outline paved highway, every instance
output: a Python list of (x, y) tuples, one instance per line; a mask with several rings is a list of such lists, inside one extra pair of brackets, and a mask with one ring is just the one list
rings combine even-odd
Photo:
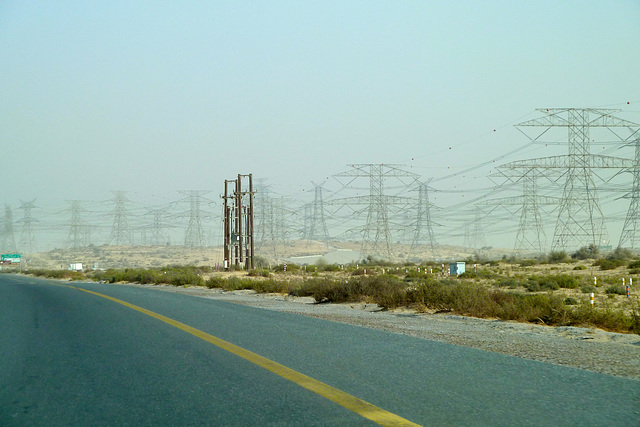
[(90, 283), (65, 283), (0, 274), (0, 426), (47, 425), (376, 425), (502, 425), (506, 426), (529, 425), (640, 425), (640, 381), (625, 379), (349, 325), (177, 294), (124, 286)]

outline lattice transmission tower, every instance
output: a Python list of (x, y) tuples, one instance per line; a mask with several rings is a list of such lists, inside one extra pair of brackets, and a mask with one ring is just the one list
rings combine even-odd
[(114, 200), (115, 206), (112, 213), (114, 218), (109, 243), (117, 245), (132, 245), (133, 243), (132, 233), (129, 224), (129, 213), (125, 205), (130, 202), (126, 197), (126, 191), (114, 191)]
[(279, 260), (287, 250), (289, 245), (289, 239), (293, 232), (297, 232), (299, 228), (292, 224), (290, 218), (296, 214), (294, 210), (289, 208), (292, 202), (282, 197), (272, 197), (269, 186), (265, 185), (263, 180), (258, 180), (258, 186), (256, 187), (254, 201), (254, 210), (256, 251), (263, 256), (270, 252), (274, 259)]
[(90, 227), (82, 218), (82, 213), (86, 211), (82, 206), (80, 200), (67, 201), (71, 205), (69, 210), (71, 215), (67, 241), (67, 247), (75, 249), (88, 245), (90, 240)]
[(432, 257), (438, 257), (435, 247), (436, 245), (436, 241), (433, 229), (434, 222), (432, 221), (431, 210), (434, 206), (429, 200), (429, 184), (431, 180), (430, 178), (428, 181), (419, 183), (418, 192), (418, 199), (416, 220), (411, 248), (412, 252), (416, 250), (421, 245), (429, 245)]
[[(562, 202), (560, 198), (539, 195), (537, 181), (541, 174), (540, 168), (528, 166), (520, 166), (516, 163), (508, 163), (498, 167), (494, 177), (502, 177), (514, 183), (522, 183), (522, 192), (520, 196), (493, 199), (482, 203), (500, 206), (518, 206), (520, 212), (518, 228), (515, 240), (514, 249), (517, 253), (521, 251), (527, 251), (544, 252), (546, 245), (546, 240), (540, 206), (557, 206)], [(556, 169), (548, 172), (546, 176), (549, 177), (557, 172), (558, 178), (563, 172)]]
[(629, 195), (630, 203), (619, 241), (618, 247), (628, 247), (632, 249), (640, 249), (640, 138), (637, 138), (634, 142), (635, 149), (634, 164), (630, 171), (632, 175), (632, 189)]
[(305, 236), (308, 241), (314, 240), (324, 242), (328, 247), (330, 239), (325, 218), (325, 210), (323, 200), (323, 188), (324, 182), (321, 184), (317, 184), (313, 183), (314, 187), (314, 200), (310, 207), (310, 214), (308, 220), (308, 228), (305, 227)]
[(487, 214), (479, 208), (473, 210), (473, 219), (467, 219), (464, 223), (463, 232), (464, 230), (464, 246), (469, 248), (480, 249), (487, 246), (485, 230)]
[(5, 211), (3, 223), (2, 244), (2, 251), (12, 253), (17, 252), (17, 249), (14, 231), (14, 226), (12, 210), (9, 204), (5, 204)]
[(33, 224), (35, 221), (32, 216), (32, 209), (35, 208), (35, 199), (27, 202), (21, 201), (20, 209), (24, 211), (23, 216), (18, 222), (22, 224), (20, 243), (20, 248), (23, 253), (30, 254), (35, 250), (35, 236), (33, 230)]
[(203, 200), (203, 196), (209, 192), (207, 191), (200, 191), (195, 190), (181, 193), (188, 195), (190, 207), (189, 214), (189, 220), (185, 235), (184, 244), (186, 247), (197, 248), (201, 248), (205, 247), (205, 237), (202, 222), (202, 214), (201, 205)]
[(151, 211), (153, 218), (151, 226), (151, 233), (150, 244), (157, 246), (168, 244), (168, 240), (166, 234), (164, 230), (167, 225), (164, 222), (164, 211), (160, 209), (156, 209)]
[[(546, 172), (556, 168), (566, 170), (566, 176), (552, 243), (552, 250), (572, 249), (593, 244), (600, 246), (603, 242), (608, 240), (603, 213), (601, 209), (594, 179), (594, 169), (628, 169), (633, 166), (631, 160), (614, 157), (590, 154), (591, 132), (593, 128), (605, 128), (621, 142), (629, 142), (631, 137), (623, 138), (612, 128), (621, 128), (629, 130), (632, 135), (637, 134), (638, 124), (612, 116), (621, 110), (582, 108), (556, 108), (554, 109), (538, 109), (544, 116), (515, 125), (526, 137), (536, 141), (550, 129), (558, 127), (567, 128), (568, 136), (568, 155), (513, 162), (518, 167), (534, 167)], [(520, 128), (532, 127), (545, 128), (535, 138), (528, 135)]]
[[(374, 255), (388, 258), (392, 256), (392, 250), (390, 224), (390, 213), (396, 213), (399, 208), (407, 209), (415, 203), (413, 199), (405, 197), (395, 196), (385, 194), (385, 181), (392, 180), (400, 184), (401, 189), (407, 189), (418, 180), (418, 175), (401, 169), (399, 165), (375, 164), (350, 165), (352, 169), (333, 176), (347, 186), (351, 185), (357, 178), (366, 178), (369, 182), (369, 195), (343, 198), (335, 200), (332, 204), (343, 204), (351, 206), (366, 206), (367, 216), (366, 224), (361, 228), (362, 236), (361, 253), (368, 255)], [(346, 185), (343, 181), (348, 180)]]
[[(181, 193), (188, 195), (190, 208), (188, 212), (189, 220), (185, 233), (184, 244), (186, 247), (197, 248), (203, 248), (207, 246), (206, 240), (205, 227), (204, 225), (206, 221), (211, 221), (215, 215), (206, 209), (206, 205), (210, 206), (215, 205), (215, 201), (203, 197), (211, 191), (205, 191), (193, 190), (191, 191), (182, 191)], [(182, 216), (187, 216), (183, 214)]]

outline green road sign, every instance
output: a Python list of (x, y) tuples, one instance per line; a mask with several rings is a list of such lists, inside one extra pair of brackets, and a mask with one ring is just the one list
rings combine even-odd
[(0, 261), (8, 261), (14, 263), (20, 263), (21, 261), (21, 254), (0, 254)]

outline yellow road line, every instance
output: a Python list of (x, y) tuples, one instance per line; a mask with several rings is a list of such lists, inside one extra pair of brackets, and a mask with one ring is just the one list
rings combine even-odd
[(418, 426), (418, 425), (397, 415), (387, 411), (358, 398), (305, 375), (257, 354), (192, 327), (162, 315), (113, 297), (73, 286), (63, 285), (110, 300), (150, 316), (184, 331), (272, 372), (344, 407), (368, 419), (385, 426)]

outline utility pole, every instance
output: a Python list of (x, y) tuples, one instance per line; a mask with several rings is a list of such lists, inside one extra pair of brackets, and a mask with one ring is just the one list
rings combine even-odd
[(234, 266), (238, 268), (243, 267), (247, 270), (253, 270), (255, 254), (254, 239), (253, 192), (252, 174), (245, 175), (239, 174), (236, 180), (225, 180), (223, 199), (224, 252), (224, 268), (228, 270)]

